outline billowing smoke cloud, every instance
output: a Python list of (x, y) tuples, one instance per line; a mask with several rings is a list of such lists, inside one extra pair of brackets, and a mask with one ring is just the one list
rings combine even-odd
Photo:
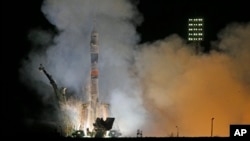
[[(29, 55), (29, 60), (24, 61), (21, 71), (21, 79), (31, 87), (35, 88), (45, 101), (48, 101), (52, 94), (50, 86), (41, 88), (42, 84), (50, 85), (48, 80), (45, 75), (38, 71), (38, 67), (41, 62), (56, 81), (59, 87), (66, 87), (74, 93), (78, 97), (84, 97), (85, 93), (84, 88), (88, 82), (90, 67), (90, 34), (94, 25), (99, 34), (100, 50), (99, 67), (100, 73), (99, 82), (100, 100), (111, 103), (111, 108), (112, 116), (117, 117), (117, 123), (124, 135), (134, 134), (137, 128), (140, 127), (145, 116), (145, 110), (140, 102), (140, 91), (135, 79), (132, 79), (130, 75), (129, 66), (133, 58), (133, 48), (139, 40), (139, 36), (136, 34), (135, 25), (140, 24), (142, 20), (134, 5), (127, 1), (107, 0), (109, 1), (89, 0), (63, 0), (59, 1), (55, 0), (45, 0), (42, 6), (42, 11), (46, 17), (59, 31), (57, 36), (51, 36), (48, 32), (37, 29), (31, 32), (29, 38), (32, 39), (34, 45), (40, 47), (40, 49), (34, 49)], [(122, 110), (115, 107), (123, 107)], [(51, 42), (50, 36), (54, 37)], [(70, 109), (66, 107), (64, 109)]]
[(137, 54), (136, 65), (144, 92), (144, 104), (151, 116), (148, 119), (144, 129), (146, 135), (153, 136), (163, 136), (176, 135), (178, 130), (180, 136), (210, 136), (212, 119), (214, 116), (214, 122), (213, 135), (218, 136), (229, 136), (229, 124), (245, 124), (250, 123), (249, 103), (250, 99), (250, 39), (250, 23), (246, 24), (234, 24), (230, 25), (219, 34), (219, 40), (214, 48), (220, 48), (224, 52), (216, 52), (212, 50), (210, 54), (198, 55), (194, 55), (190, 45), (186, 44), (184, 40), (177, 35), (173, 35), (155, 43), (141, 45), (142, 51)]
[[(90, 35), (94, 22), (100, 37), (100, 59), (99, 63), (100, 75), (99, 79), (100, 91), (100, 99), (111, 104), (111, 108), (112, 116), (116, 117), (116, 121), (124, 136), (134, 136), (137, 129), (142, 129), (145, 136), (168, 136), (173, 133), (174, 136), (179, 129), (179, 136), (209, 136), (211, 128), (211, 118), (214, 117), (214, 135), (223, 136), (228, 136), (229, 132), (229, 124), (238, 123), (250, 123), (249, 105), (250, 81), (250, 59), (248, 54), (250, 53), (250, 24), (232, 24), (219, 34), (219, 41), (211, 48), (219, 48), (223, 50), (222, 52), (211, 51), (211, 54), (194, 55), (191, 45), (187, 44), (184, 40), (177, 35), (170, 36), (151, 44), (141, 44), (134, 57), (133, 47), (137, 45), (139, 38), (136, 33), (135, 26), (142, 21), (141, 17), (136, 10), (135, 6), (127, 1), (108, 0), (104, 1), (96, 0), (48, 0), (43, 3), (42, 10), (50, 22), (55, 25), (59, 32), (58, 36), (52, 36), (49, 32), (40, 30), (32, 31), (29, 37), (39, 49), (34, 49), (29, 55), (29, 60), (24, 61), (23, 66), (20, 71), (22, 80), (29, 86), (35, 88), (44, 101), (48, 101), (52, 94), (47, 78), (37, 70), (41, 62), (60, 86), (64, 86), (73, 91), (76, 96), (83, 97), (85, 93), (84, 88), (88, 82), (90, 67), (90, 60), (89, 47)], [(69, 116), (72, 116), (72, 122), (79, 123), (78, 102), (75, 106), (71, 104), (65, 107)], [(136, 55), (135, 62), (132, 60)]]

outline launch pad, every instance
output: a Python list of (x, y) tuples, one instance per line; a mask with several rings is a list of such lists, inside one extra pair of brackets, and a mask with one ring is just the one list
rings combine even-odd
[[(89, 80), (88, 78), (89, 83), (86, 87), (87, 98), (88, 97), (87, 101), (81, 101), (81, 111), (78, 112), (81, 114), (80, 121), (80, 125), (74, 125), (68, 120), (71, 120), (68, 115), (64, 114), (63, 115), (64, 120), (62, 124), (64, 124), (63, 129), (58, 129), (63, 132), (63, 136), (80, 137), (103, 137), (107, 136), (112, 137), (116, 137), (121, 136), (121, 132), (117, 130), (112, 129), (115, 118), (109, 116), (109, 109), (110, 105), (108, 103), (104, 103), (99, 101), (99, 87), (98, 83), (99, 71), (98, 67), (99, 47), (99, 43), (98, 41), (99, 35), (94, 26), (91, 33), (90, 50), (91, 65), (90, 67)], [(62, 106), (67, 105), (66, 88), (63, 87), (59, 89), (56, 83), (53, 79), (51, 75), (46, 71), (44, 65), (40, 64), (39, 70), (43, 72), (49, 80), (54, 90), (55, 96), (57, 101), (57, 105), (63, 114), (64, 113)], [(110, 131), (109, 133), (106, 131)]]

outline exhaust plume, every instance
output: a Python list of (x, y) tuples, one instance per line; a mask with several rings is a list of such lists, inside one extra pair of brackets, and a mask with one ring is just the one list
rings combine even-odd
[(136, 64), (141, 80), (141, 85), (143, 90), (145, 107), (152, 116), (147, 120), (150, 124), (150, 129), (145, 125), (145, 132), (151, 136), (168, 136), (172, 134), (177, 135), (177, 126), (179, 131), (179, 136), (210, 136), (211, 126), (211, 118), (214, 118), (214, 136), (229, 136), (229, 124), (250, 124), (250, 118), (249, 110), (250, 90), (250, 58), (248, 54), (250, 53), (250, 24), (235, 24), (230, 25), (218, 35), (219, 39), (216, 43), (216, 47), (225, 51), (221, 52), (211, 51), (211, 54), (194, 55), (190, 45), (186, 44), (184, 40), (177, 35), (173, 35), (162, 40), (157, 41), (151, 44), (145, 44), (141, 45), (141, 52), (137, 54)]
[[(55, 26), (59, 32), (56, 36), (51, 36), (48, 32), (36, 29), (29, 34), (29, 39), (35, 39), (31, 42), (41, 49), (33, 49), (28, 56), (29, 60), (24, 60), (23, 66), (20, 70), (21, 75), (21, 80), (30, 87), (36, 89), (38, 93), (46, 102), (53, 94), (52, 92), (48, 93), (48, 89), (51, 90), (50, 87), (41, 88), (42, 84), (50, 85), (46, 77), (38, 71), (39, 64), (43, 64), (56, 82), (61, 87), (65, 87), (73, 92), (76, 97), (84, 97), (83, 101), (86, 101), (84, 88), (87, 84), (90, 70), (90, 34), (94, 25), (100, 36), (100, 58), (99, 67), (100, 73), (99, 80), (100, 100), (110, 103), (111, 105), (112, 116), (117, 117), (117, 123), (124, 135), (134, 134), (137, 128), (141, 126), (145, 113), (145, 109), (140, 104), (140, 90), (135, 81), (130, 75), (129, 66), (133, 57), (133, 48), (139, 40), (139, 37), (136, 33), (135, 26), (141, 23), (142, 19), (135, 6), (128, 1), (122, 1), (110, 0), (106, 1), (92, 0), (63, 0), (59, 1), (55, 0), (44, 0), (42, 7), (42, 11), (51, 24)], [(72, 105), (66, 105), (67, 113), (76, 113), (73, 111), (67, 111), (70, 109), (75, 110), (78, 105), (73, 109), (67, 107), (72, 107)], [(79, 114), (75, 114), (75, 117), (70, 116), (75, 123), (76, 119)], [(121, 107), (121, 102), (117, 101), (124, 101), (122, 110), (115, 107)], [(53, 37), (52, 43), (47, 41), (49, 36)], [(130, 109), (137, 109), (137, 113), (136, 111)]]
[[(240, 24), (232, 24), (219, 33), (219, 40), (210, 48), (219, 48), (224, 52), (211, 51), (210, 54), (194, 55), (191, 45), (187, 44), (184, 39), (175, 34), (155, 42), (138, 45), (139, 37), (136, 32), (135, 27), (143, 21), (134, 4), (127, 1), (108, 0), (104, 1), (94, 0), (45, 0), (42, 6), (42, 11), (46, 17), (60, 32), (52, 36), (50, 32), (37, 29), (31, 32), (29, 36), (33, 43), (34, 47), (20, 70), (20, 78), (27, 86), (36, 90), (43, 102), (47, 103), (53, 94), (49, 82), (45, 76), (38, 71), (38, 67), (41, 62), (60, 86), (68, 88), (75, 97), (82, 97), (81, 101), (86, 101), (84, 88), (88, 82), (90, 67), (90, 54), (89, 49), (90, 35), (94, 22), (100, 37), (100, 58), (99, 67), (100, 73), (99, 80), (100, 100), (110, 103), (112, 114), (116, 119), (114, 124), (118, 124), (123, 136), (135, 136), (137, 129), (143, 130), (143, 136), (168, 136), (175, 133), (178, 125), (179, 136), (210, 136), (211, 117), (214, 117), (214, 136), (229, 136), (229, 124), (250, 124), (249, 104), (250, 96), (250, 55), (250, 23)], [(80, 104), (76, 101), (64, 106), (70, 119), (77, 126), (80, 119), (78, 109)], [(140, 47), (134, 53), (134, 46)], [(50, 112), (43, 117), (50, 118)]]

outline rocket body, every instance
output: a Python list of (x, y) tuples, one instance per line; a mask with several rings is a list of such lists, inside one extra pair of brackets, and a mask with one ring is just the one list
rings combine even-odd
[(109, 104), (105, 103), (101, 103), (99, 100), (99, 85), (98, 87), (99, 81), (98, 83), (99, 75), (98, 65), (99, 53), (99, 44), (98, 40), (99, 36), (98, 32), (94, 28), (92, 32), (91, 32), (90, 51), (91, 64), (89, 82), (87, 86), (88, 103), (83, 104), (83, 109), (82, 113), (83, 119), (82, 124), (84, 128), (84, 130), (88, 128), (92, 132), (94, 128), (93, 123), (95, 123), (96, 119), (97, 118), (101, 118), (106, 119), (108, 115)]
[(98, 66), (99, 48), (98, 38), (98, 34), (96, 30), (94, 29), (91, 34), (90, 49), (91, 64), (90, 77), (90, 88), (89, 103), (90, 101), (89, 110), (89, 120), (91, 124), (90, 127), (93, 128), (92, 125), (95, 121), (98, 116), (99, 118), (98, 112), (99, 114), (99, 99), (98, 101), (99, 94), (98, 77), (99, 73)]

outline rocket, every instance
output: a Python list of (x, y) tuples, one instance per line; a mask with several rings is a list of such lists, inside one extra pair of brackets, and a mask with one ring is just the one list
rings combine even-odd
[[(98, 68), (99, 45), (98, 40), (99, 35), (94, 26), (94, 27), (91, 33), (90, 49), (91, 59), (91, 70), (90, 77), (91, 75), (90, 98), (90, 102), (89, 106), (90, 108), (88, 116), (89, 114), (90, 116), (90, 123), (92, 123), (92, 131), (94, 127), (94, 131), (95, 130), (100, 133), (105, 134), (106, 130), (108, 130), (112, 129), (113, 123), (115, 118), (109, 117), (110, 116), (108, 110), (109, 112), (109, 106), (111, 106), (107, 103), (104, 103), (100, 102), (98, 98), (99, 96), (98, 77), (99, 73)], [(116, 131), (114, 131), (118, 133), (118, 135), (121, 135), (121, 133)], [(98, 132), (96, 135), (98, 136)], [(101, 129), (101, 133), (100, 131)]]
[(83, 128), (90, 130), (90, 131), (94, 129), (93, 123), (94, 124), (97, 118), (101, 118), (105, 119), (108, 117), (109, 109), (109, 104), (100, 102), (99, 99), (99, 72), (98, 68), (99, 50), (99, 43), (98, 41), (99, 35), (94, 26), (94, 27), (91, 33), (90, 48), (90, 65), (91, 63), (90, 71), (89, 84), (88, 82), (87, 88), (88, 102), (83, 104), (83, 109), (82, 114), (83, 119), (82, 124)]
[(88, 115), (90, 116), (90, 123), (94, 123), (95, 119), (98, 117), (99, 107), (99, 101), (98, 99), (99, 95), (98, 78), (99, 73), (98, 68), (98, 64), (99, 48), (98, 37), (98, 33), (94, 27), (93, 31), (91, 33), (90, 50), (91, 63), (90, 80), (90, 94), (89, 99), (90, 105), (89, 110), (90, 110)]

